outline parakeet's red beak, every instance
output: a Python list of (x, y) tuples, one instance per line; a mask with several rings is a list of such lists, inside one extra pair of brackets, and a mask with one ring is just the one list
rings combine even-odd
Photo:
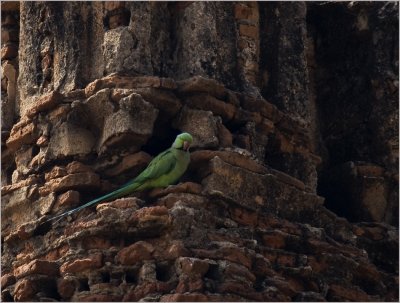
[(188, 141), (184, 141), (183, 145), (183, 149), (186, 151), (188, 151), (190, 147), (190, 143)]

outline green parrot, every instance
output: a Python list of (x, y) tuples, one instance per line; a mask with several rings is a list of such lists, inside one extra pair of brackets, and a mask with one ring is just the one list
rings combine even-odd
[(189, 147), (193, 141), (192, 136), (188, 133), (181, 133), (176, 138), (174, 142), (170, 148), (161, 153), (152, 160), (144, 171), (143, 171), (135, 178), (127, 183), (121, 188), (91, 201), (74, 209), (68, 211), (53, 217), (47, 221), (51, 221), (58, 218), (59, 220), (63, 217), (69, 215), (94, 204), (108, 200), (116, 199), (138, 191), (155, 188), (166, 187), (177, 182), (179, 178), (183, 175), (189, 165), (190, 159)]

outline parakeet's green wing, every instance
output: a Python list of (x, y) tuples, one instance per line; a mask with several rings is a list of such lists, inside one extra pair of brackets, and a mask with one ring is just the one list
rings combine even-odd
[(146, 169), (133, 180), (134, 181), (129, 182), (130, 184), (135, 183), (141, 183), (141, 184), (150, 179), (156, 179), (161, 176), (166, 174), (172, 170), (176, 166), (177, 160), (173, 152), (169, 149), (155, 157), (152, 161), (151, 161)]

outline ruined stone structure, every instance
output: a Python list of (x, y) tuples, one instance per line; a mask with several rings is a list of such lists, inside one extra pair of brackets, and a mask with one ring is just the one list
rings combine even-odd
[[(1, 301), (398, 301), (398, 2), (347, 3), (201, 2), (2, 2), (2, 77), (1, 82), (2, 108)], [(46, 219), (116, 189), (139, 173), (154, 156), (170, 146), (176, 134), (188, 131), (194, 136), (190, 168), (177, 186), (140, 193), (86, 209), (57, 223), (45, 223)]]

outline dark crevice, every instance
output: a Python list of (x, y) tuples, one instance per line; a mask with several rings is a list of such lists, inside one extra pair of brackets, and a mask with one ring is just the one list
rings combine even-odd
[(88, 282), (88, 278), (83, 278), (79, 280), (79, 282), (78, 291), (82, 292), (83, 291), (89, 291), (90, 289)]

